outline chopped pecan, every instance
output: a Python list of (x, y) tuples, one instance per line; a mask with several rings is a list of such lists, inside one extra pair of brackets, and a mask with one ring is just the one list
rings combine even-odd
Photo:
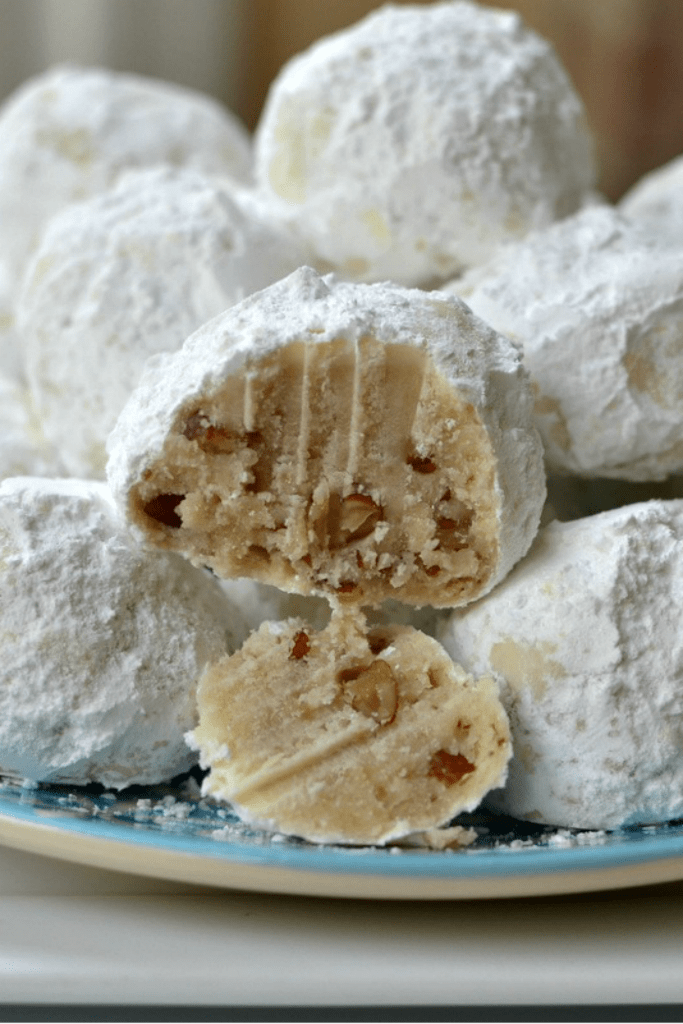
[(434, 754), (431, 760), (428, 774), (449, 787), (461, 781), (463, 777), (475, 770), (476, 766), (468, 761), (461, 753), (453, 754), (446, 750), (442, 749)]
[(339, 515), (339, 527), (342, 543), (347, 544), (369, 536), (382, 516), (382, 509), (370, 496), (360, 493), (353, 493), (342, 499)]
[(348, 580), (341, 582), (337, 588), (336, 592), (340, 594), (348, 594), (353, 592), (357, 589), (357, 585), (355, 582)]
[(184, 436), (189, 440), (196, 441), (200, 448), (208, 454), (231, 454), (241, 447), (255, 448), (263, 443), (263, 435), (258, 431), (247, 431), (241, 434), (230, 428), (212, 423), (207, 415), (198, 410), (187, 418), (183, 432)]
[(443, 503), (435, 519), (436, 531), (436, 537), (439, 543), (439, 548), (449, 550), (459, 550), (467, 545), (468, 536), (474, 516), (474, 511), (455, 498), (446, 503)]
[(290, 660), (298, 660), (306, 657), (310, 650), (310, 639), (306, 632), (302, 630), (295, 635), (292, 649), (289, 656)]
[(383, 632), (378, 631), (374, 631), (368, 634), (368, 645), (373, 655), (376, 655), (389, 646), (390, 640)]
[(395, 718), (398, 706), (398, 688), (397, 681), (388, 663), (378, 659), (368, 666), (359, 666), (355, 668), (344, 670), (340, 673), (340, 681), (346, 694), (351, 697), (351, 705), (354, 709), (367, 717), (371, 717), (381, 725), (390, 724)]
[(407, 462), (415, 472), (422, 474), (429, 474), (434, 473), (437, 469), (437, 467), (433, 460), (429, 457), (424, 457), (416, 455), (407, 456)]

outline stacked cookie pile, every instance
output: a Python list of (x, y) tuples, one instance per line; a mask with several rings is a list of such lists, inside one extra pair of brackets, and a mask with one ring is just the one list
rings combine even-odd
[(2, 459), (0, 608), (5, 652), (0, 767), (41, 780), (118, 786), (167, 779), (200, 758), (206, 794), (230, 801), (245, 819), (320, 842), (386, 843), (443, 826), (490, 794), (496, 807), (529, 819), (594, 828), (674, 817), (683, 807), (678, 645), (675, 627), (683, 506), (663, 500), (540, 528), (549, 472), (555, 498), (580, 506), (589, 479), (643, 488), (681, 471), (679, 339), (683, 261), (674, 241), (662, 242), (647, 205), (627, 201), (619, 212), (597, 196), (591, 142), (580, 102), (551, 49), (511, 14), (457, 2), (383, 7), (349, 30), (322, 41), (286, 66), (273, 84), (253, 144), (232, 118), (202, 96), (106, 72), (59, 68), (28, 84), (0, 110), (0, 280), (2, 367), (16, 448)]
[(531, 423), (530, 400), (518, 354), (511, 343), (482, 324), (457, 300), (389, 284), (343, 283), (305, 267), (202, 326), (177, 353), (145, 374), (110, 435), (109, 483), (120, 507), (144, 540), (209, 567), (222, 578), (246, 576), (293, 592), (327, 598), (333, 612), (329, 627), (315, 633), (307, 622), (268, 623), (235, 655), (204, 677), (199, 690), (200, 725), (192, 737), (211, 772), (205, 789), (239, 805), (242, 816), (314, 839), (381, 842), (449, 820), (460, 810), (476, 806), (486, 791), (502, 780), (509, 753), (507, 722), (490, 681), (476, 682), (455, 668), (434, 641), (408, 625), (376, 631), (366, 625), (360, 609), (394, 598), (413, 606), (450, 607), (467, 603), (491, 589), (528, 548), (538, 524), (545, 493), (541, 445)]

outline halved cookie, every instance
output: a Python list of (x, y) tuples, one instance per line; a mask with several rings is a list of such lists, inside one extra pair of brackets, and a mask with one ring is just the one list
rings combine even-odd
[(211, 770), (204, 782), (204, 793), (232, 802), (243, 819), (317, 842), (380, 843), (445, 824), (461, 811), (473, 809), (492, 787), (503, 785), (511, 749), (507, 720), (492, 678), (475, 679), (453, 663), (436, 641), (408, 626), (367, 627), (361, 614), (335, 613), (326, 629), (316, 632), (299, 619), (264, 623), (235, 654), (207, 667), (198, 686), (199, 724), (187, 739), (200, 753), (200, 763)]
[(392, 596), (412, 605), (453, 606), (466, 603), (490, 589), (526, 551), (537, 530), (545, 489), (541, 443), (531, 423), (531, 398), (516, 348), (476, 319), (459, 299), (389, 285), (348, 284), (303, 268), (200, 328), (177, 354), (152, 366), (123, 412), (110, 439), (109, 482), (124, 512), (154, 545), (181, 552), (224, 577), (247, 576), (295, 593), (316, 594), (373, 606)]

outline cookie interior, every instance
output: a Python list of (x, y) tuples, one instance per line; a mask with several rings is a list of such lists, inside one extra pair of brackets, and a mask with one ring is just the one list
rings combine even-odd
[(328, 596), (372, 606), (392, 596), (412, 605), (455, 606), (474, 599), (489, 580), (498, 558), (498, 498), (495, 486), (495, 461), (489, 437), (474, 406), (452, 387), (423, 348), (405, 344), (384, 344), (371, 336), (360, 340), (294, 341), (260, 360), (248, 362), (211, 394), (189, 400), (182, 408), (158, 458), (131, 492), (131, 515), (157, 545), (180, 551), (225, 578), (247, 576), (293, 592)]
[(325, 630), (316, 633), (300, 621), (263, 624), (236, 654), (208, 667), (198, 686), (199, 726), (193, 731), (203, 766), (212, 769), (204, 784), (204, 792), (234, 802), (243, 816), (316, 841), (375, 842), (446, 823), (462, 809), (476, 805), (492, 786), (500, 784), (510, 752), (508, 724), (492, 679), (475, 680), (452, 662), (438, 643), (409, 626), (364, 627), (350, 615), (335, 615)]

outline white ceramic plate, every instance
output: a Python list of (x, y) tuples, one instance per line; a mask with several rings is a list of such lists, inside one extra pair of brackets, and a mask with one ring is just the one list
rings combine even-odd
[(683, 879), (683, 822), (600, 833), (549, 829), (481, 813), (458, 820), (477, 830), (478, 841), (463, 849), (438, 851), (404, 847), (358, 848), (312, 845), (299, 840), (254, 830), (238, 821), (230, 811), (198, 798), (197, 784), (190, 778), (179, 788), (131, 789), (120, 794), (104, 793), (99, 788), (25, 787), (19, 782), (5, 779), (0, 787), (0, 844), (89, 865), (196, 884), (292, 894), (403, 899), (451, 899), (544, 895), (641, 885)]

